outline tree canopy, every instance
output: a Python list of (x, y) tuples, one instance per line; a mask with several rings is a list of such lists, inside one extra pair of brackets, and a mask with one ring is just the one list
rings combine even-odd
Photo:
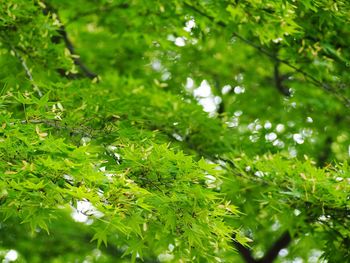
[(9, 0), (0, 2), (0, 256), (4, 262), (147, 262), (350, 262), (350, 129), (350, 73), (350, 2), (346, 0), (193, 0), (144, 1), (138, 0)]

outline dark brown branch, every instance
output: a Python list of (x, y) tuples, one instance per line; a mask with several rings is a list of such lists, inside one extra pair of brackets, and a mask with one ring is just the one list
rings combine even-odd
[(66, 30), (64, 25), (61, 25), (58, 31), (58, 32), (64, 41), (65, 44), (71, 55), (75, 65), (77, 65), (86, 77), (93, 79), (97, 77), (98, 75), (87, 68), (87, 66), (81, 61), (79, 57), (75, 51), (75, 49), (72, 43), (68, 37)]
[(286, 78), (282, 75), (280, 73), (279, 69), (280, 63), (277, 61), (274, 66), (274, 77), (275, 85), (279, 92), (285, 96), (290, 97), (291, 93), (289, 89), (289, 88), (286, 87), (283, 82), (285, 79)]
[(246, 263), (257, 263), (257, 262), (252, 255), (250, 249), (235, 241), (234, 240), (234, 244), (237, 250), (242, 257)]
[[(98, 75), (89, 69), (81, 60), (76, 52), (73, 44), (70, 40), (69, 38), (65, 27), (59, 18), (57, 10), (52, 6), (45, 2), (45, 6), (46, 6), (43, 11), (45, 15), (47, 15), (51, 13), (56, 14), (58, 20), (61, 25), (57, 31), (59, 38), (54, 38), (52, 42), (57, 43), (62, 39), (64, 42), (66, 47), (69, 51), (74, 64), (78, 66), (85, 77), (87, 77), (91, 79), (98, 77)], [(64, 75), (64, 70), (58, 70), (61, 75)], [(67, 75), (67, 77), (72, 77), (71, 75)]]
[(280, 251), (281, 250), (286, 247), (288, 246), (292, 239), (291, 236), (288, 231), (287, 231), (282, 234), (282, 235), (273, 245), (267, 252), (262, 259), (261, 259), (256, 262), (263, 263), (272, 263), (277, 257)]
[(328, 159), (332, 152), (331, 145), (332, 147), (333, 140), (331, 136), (329, 134), (324, 141), (324, 146), (322, 150), (321, 150), (317, 160), (317, 165), (320, 167), (324, 167)]
[[(250, 249), (246, 247), (235, 241), (234, 242), (234, 244), (236, 248), (246, 263), (272, 263), (277, 257), (279, 253), (283, 248), (287, 247), (292, 240), (291, 236), (288, 231), (285, 231), (279, 239), (275, 241), (275, 242), (269, 250), (265, 253), (264, 257), (258, 260), (254, 258), (252, 254)], [(234, 235), (233, 238), (234, 239)]]
[[(261, 53), (269, 57), (275, 61), (283, 64), (291, 68), (296, 72), (301, 74), (307, 79), (314, 85), (321, 88), (335, 96), (339, 100), (347, 107), (350, 107), (350, 99), (341, 94), (333, 87), (329, 84), (319, 80), (314, 77), (310, 74), (287, 61), (288, 60), (281, 59), (267, 50), (261, 46), (249, 40), (233, 31), (232, 36), (238, 38), (238, 39), (259, 51)], [(217, 20), (212, 16), (199, 9), (191, 4), (186, 2), (183, 4), (193, 11), (207, 18), (215, 23), (219, 26), (225, 28), (228, 26), (224, 21)]]
[[(219, 104), (217, 110), (218, 116), (221, 117), (222, 117), (224, 112), (225, 112), (226, 108), (225, 110), (225, 103), (223, 97), (222, 100)], [(220, 86), (221, 87), (219, 78), (215, 73), (214, 80), (214, 86), (218, 94), (222, 93), (221, 92)]]

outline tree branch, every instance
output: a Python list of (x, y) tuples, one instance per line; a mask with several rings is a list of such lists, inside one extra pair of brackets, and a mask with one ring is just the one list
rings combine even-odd
[(283, 94), (285, 96), (290, 97), (291, 93), (289, 89), (290, 88), (285, 87), (283, 83), (284, 79), (285, 79), (283, 75), (281, 75), (279, 69), (280, 63), (277, 61), (276, 60), (274, 67), (274, 75), (275, 85), (279, 92)]
[(75, 51), (75, 49), (72, 43), (68, 37), (66, 30), (64, 25), (61, 25), (58, 31), (64, 41), (64, 42), (72, 57), (74, 64), (78, 66), (86, 77), (93, 79), (97, 77), (98, 75), (87, 68), (87, 67), (81, 60)]
[[(246, 247), (235, 241), (234, 242), (234, 244), (236, 248), (246, 263), (272, 263), (277, 257), (281, 249), (282, 249), (288, 246), (292, 239), (288, 231), (287, 231), (282, 234), (282, 235), (271, 247), (265, 254), (263, 258), (256, 260), (253, 256), (250, 249)], [(234, 239), (234, 235), (233, 238)]]
[(239, 253), (242, 257), (246, 263), (257, 263), (257, 262), (252, 255), (250, 249), (235, 241), (233, 241), (236, 248)]
[(36, 84), (34, 80), (30, 70), (27, 65), (25, 59), (20, 55), (15, 47), (11, 44), (10, 43), (11, 49), (19, 60), (20, 61), (23, 68), (33, 87), (33, 90), (36, 91), (39, 97), (42, 97), (43, 95), (40, 89)]
[[(254, 48), (263, 54), (269, 57), (276, 62), (284, 64), (292, 69), (296, 72), (301, 74), (307, 79), (314, 85), (321, 88), (335, 96), (339, 100), (347, 107), (350, 107), (350, 99), (346, 97), (340, 93), (333, 87), (329, 84), (319, 80), (300, 68), (292, 64), (288, 61), (280, 58), (264, 48), (257, 44), (249, 40), (234, 31), (231, 35), (239, 39), (243, 42)], [(186, 2), (183, 4), (193, 11), (205, 17), (219, 26), (225, 28), (228, 26), (224, 21), (217, 20), (212, 16), (199, 9), (191, 4)]]
[[(52, 13), (56, 14), (57, 18), (58, 22), (59, 20), (60, 25), (59, 29), (57, 31), (60, 37), (64, 42), (66, 47), (69, 51), (71, 55), (71, 57), (75, 65), (77, 65), (85, 76), (91, 79), (98, 77), (98, 75), (89, 69), (81, 60), (79, 56), (75, 51), (74, 45), (73, 44), (70, 40), (67, 33), (66, 29), (64, 25), (59, 18), (57, 10), (52, 6), (45, 2), (45, 6), (46, 6), (43, 10), (44, 14), (47, 15), (51, 13)], [(54, 39), (53, 42), (56, 43), (60, 40)], [(61, 76), (63, 72), (59, 70)]]
[(324, 145), (322, 150), (321, 150), (317, 159), (317, 165), (320, 167), (324, 167), (326, 163), (326, 162), (330, 156), (332, 152), (332, 148), (331, 148), (333, 141), (332, 137), (329, 134), (324, 141)]
[(282, 234), (282, 235), (272, 246), (266, 253), (263, 258), (257, 261), (257, 262), (262, 263), (272, 263), (277, 257), (281, 249), (282, 249), (288, 246), (292, 239), (291, 240), (291, 236), (288, 231), (287, 231)]

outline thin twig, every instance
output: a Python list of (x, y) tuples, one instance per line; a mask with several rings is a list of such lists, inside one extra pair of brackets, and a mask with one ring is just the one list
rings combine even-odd
[(15, 55), (19, 60), (20, 61), (23, 68), (33, 87), (34, 91), (36, 91), (39, 97), (42, 97), (43, 95), (43, 94), (40, 89), (36, 84), (34, 80), (30, 70), (27, 65), (25, 60), (19, 53), (15, 47), (11, 44), (10, 45), (12, 51), (13, 51)]

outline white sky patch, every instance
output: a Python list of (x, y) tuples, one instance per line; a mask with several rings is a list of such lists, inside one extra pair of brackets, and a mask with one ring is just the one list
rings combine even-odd
[(303, 138), (306, 137), (311, 137), (313, 133), (312, 129), (306, 128), (305, 128), (301, 130), (301, 135), (302, 133)]
[(184, 28), (185, 31), (190, 32), (196, 25), (195, 20), (193, 19), (191, 19), (187, 21)]
[(75, 183), (74, 182), (74, 179), (71, 175), (67, 174), (64, 174), (63, 177), (65, 180), (71, 184)]
[(298, 257), (294, 259), (293, 259), (292, 263), (303, 263), (304, 262), (302, 258)]
[[(217, 106), (222, 102), (222, 98), (219, 96), (215, 96), (212, 92), (211, 88), (207, 80), (203, 80), (198, 88), (194, 89), (193, 92), (193, 96), (197, 99), (198, 103), (202, 106), (204, 111), (210, 113), (208, 114), (213, 115), (217, 109)], [(193, 86), (193, 82), (188, 77), (187, 81), (186, 86)], [(186, 89), (190, 90), (189, 88)]]
[(215, 96), (214, 99), (215, 104), (218, 105), (222, 102), (222, 98), (218, 96)]
[(288, 249), (281, 249), (279, 252), (279, 256), (283, 257), (287, 256), (289, 252)]
[(217, 179), (213, 176), (211, 175), (207, 175), (205, 176), (206, 180), (206, 183), (209, 184), (213, 184), (216, 180)]
[(275, 42), (273, 43), (278, 43), (284, 40), (282, 39), (284, 38), (279, 38), (281, 37), (277, 38), (271, 41)]
[(161, 77), (162, 81), (165, 81), (170, 79), (171, 77), (171, 73), (167, 71), (165, 71), (162, 75)]
[(313, 123), (313, 119), (311, 117), (307, 117), (306, 120), (307, 123)]
[(9, 250), (6, 254), (3, 262), (7, 262), (16, 261), (18, 257), (18, 252), (16, 250), (10, 249), (12, 250)]
[(170, 34), (168, 35), (167, 36), (167, 40), (172, 42), (177, 46), (182, 47), (186, 45), (186, 40), (188, 40), (184, 37), (175, 37), (174, 35)]
[(239, 123), (239, 118), (237, 117), (233, 117), (231, 120), (231, 121), (226, 122), (227, 126), (231, 128), (238, 127)]
[(228, 85), (224, 85), (226, 86), (223, 86), (221, 91), (223, 95), (227, 94), (232, 90), (232, 86)]
[(285, 144), (284, 142), (278, 139), (273, 141), (273, 146), (279, 147), (280, 148), (284, 148)]
[(276, 127), (276, 132), (281, 133), (285, 130), (285, 126), (282, 124), (278, 124)]
[(265, 139), (268, 141), (275, 141), (273, 140), (277, 139), (277, 134), (273, 132), (269, 133), (265, 135)]
[(239, 110), (234, 112), (234, 116), (238, 117), (242, 115), (243, 113), (243, 111)]
[(185, 40), (185, 38), (183, 37), (178, 37), (174, 40), (176, 41), (174, 42), (176, 46), (182, 47), (186, 45)]
[(271, 129), (272, 125), (270, 121), (266, 121), (264, 125), (264, 128), (267, 129)]
[(256, 131), (260, 131), (258, 130), (262, 129), (262, 125), (258, 124), (256, 124), (255, 129)]
[(236, 86), (234, 89), (234, 93), (237, 94), (241, 94), (245, 92), (245, 88), (241, 86)]
[(162, 69), (162, 65), (160, 61), (158, 60), (153, 60), (151, 64), (152, 68), (156, 71), (160, 71)]
[(261, 171), (257, 171), (253, 174), (256, 176), (262, 178), (260, 177), (264, 177), (264, 173)]
[(183, 141), (184, 140), (182, 136), (181, 135), (177, 133), (173, 133), (172, 136), (178, 141)]
[(215, 111), (216, 109), (216, 104), (213, 98), (212, 97), (208, 97), (206, 98), (202, 98), (198, 99), (198, 102), (203, 106), (203, 110), (206, 112), (211, 113)]
[(253, 122), (248, 124), (247, 128), (254, 133), (260, 130), (261, 128), (262, 130), (262, 125), (260, 123), (259, 119), (257, 119)]
[(205, 80), (203, 80), (198, 88), (193, 91), (193, 95), (196, 97), (207, 97), (211, 95), (212, 93), (211, 94), (211, 89), (209, 83)]
[(192, 78), (188, 77), (187, 77), (186, 81), (185, 88), (188, 90), (192, 89), (194, 86), (194, 80)]
[(255, 123), (249, 123), (247, 127), (250, 131), (254, 131), (255, 129)]
[(79, 222), (87, 224), (91, 224), (93, 222), (92, 221), (89, 217), (89, 215), (94, 216), (98, 218), (102, 217), (104, 214), (96, 209), (89, 201), (83, 201), (85, 200), (81, 201), (77, 201), (77, 206), (76, 208), (72, 208), (74, 209), (72, 215), (73, 219), (77, 222)]
[(174, 35), (170, 34), (168, 35), (167, 36), (167, 40), (168, 40), (172, 42), (174, 42), (176, 39)]
[(301, 211), (297, 209), (293, 209), (295, 210), (293, 212), (295, 216), (299, 216), (301, 213)]
[(202, 80), (199, 86), (196, 86), (194, 81), (191, 77), (186, 77), (186, 82), (184, 86), (186, 90), (194, 96), (199, 104), (202, 106), (204, 111), (209, 113), (209, 116), (214, 116), (216, 111), (218, 107), (222, 101), (222, 97), (218, 96), (215, 96), (212, 92), (209, 82), (206, 79)]
[(72, 213), (73, 220), (74, 219), (76, 222), (85, 223), (89, 220), (88, 216), (87, 216), (80, 212), (76, 210)]
[(304, 139), (302, 135), (298, 133), (297, 134), (293, 134), (293, 140), (298, 144), (302, 144), (304, 143)]
[(168, 250), (171, 252), (174, 250), (175, 246), (173, 244), (169, 244), (168, 246)]
[(340, 182), (344, 180), (345, 179), (341, 177), (337, 177), (334, 179), (338, 182)]

